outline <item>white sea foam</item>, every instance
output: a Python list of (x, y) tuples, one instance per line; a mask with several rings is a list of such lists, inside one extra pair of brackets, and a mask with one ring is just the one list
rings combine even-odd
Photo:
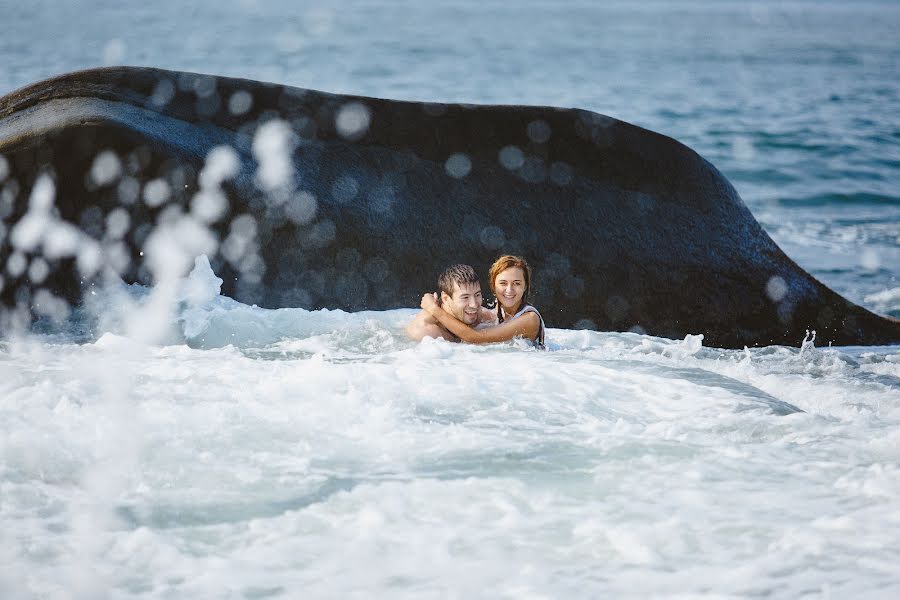
[[(891, 566), (899, 557), (897, 464), (900, 459), (900, 362), (895, 348), (714, 350), (703, 346), (699, 335), (676, 341), (638, 335), (549, 329), (549, 352), (514, 343), (479, 347), (428, 339), (413, 344), (401, 332), (413, 309), (356, 313), (256, 308), (219, 295), (221, 283), (203, 257), (177, 286), (172, 345), (147, 345), (143, 338), (96, 322), (92, 344), (36, 338), (7, 342), (0, 351), (0, 413), (5, 564), (29, 575), (22, 581), (1, 570), (9, 589), (35, 594), (96, 593), (209, 596), (212, 590), (238, 595), (342, 595), (376, 593), (408, 597), (479, 594), (489, 588), (510, 596), (584, 595), (586, 589), (618, 596), (666, 595), (670, 589), (725, 597), (774, 593), (797, 596), (816, 584), (841, 595), (873, 589), (899, 591)], [(115, 312), (123, 300), (135, 311), (152, 293), (135, 285), (98, 293), (93, 310)]]

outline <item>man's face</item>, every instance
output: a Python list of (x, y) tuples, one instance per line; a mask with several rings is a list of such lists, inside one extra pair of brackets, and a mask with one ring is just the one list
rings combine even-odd
[(454, 283), (453, 295), (449, 296), (444, 292), (441, 293), (441, 306), (458, 319), (471, 326), (477, 322), (482, 302), (482, 296), (480, 283)]

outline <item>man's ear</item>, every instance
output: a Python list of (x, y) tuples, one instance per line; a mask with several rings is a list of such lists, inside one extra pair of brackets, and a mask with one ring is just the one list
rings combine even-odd
[(447, 293), (442, 291), (440, 293), (438, 305), (442, 306), (446, 303), (450, 303), (452, 299), (449, 295), (445, 294)]

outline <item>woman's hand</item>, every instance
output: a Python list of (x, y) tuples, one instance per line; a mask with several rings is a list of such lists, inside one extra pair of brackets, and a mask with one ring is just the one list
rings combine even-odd
[(433, 315), (435, 314), (435, 310), (440, 310), (440, 308), (437, 304), (436, 297), (437, 299), (437, 293), (427, 293), (424, 294), (420, 303), (420, 307), (424, 310)]

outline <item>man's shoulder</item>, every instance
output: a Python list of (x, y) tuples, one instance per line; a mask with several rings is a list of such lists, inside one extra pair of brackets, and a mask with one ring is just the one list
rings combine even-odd
[(442, 338), (449, 341), (457, 341), (457, 338), (439, 323), (431, 314), (423, 310), (414, 316), (406, 328), (407, 335), (415, 341), (419, 341), (425, 337)]

